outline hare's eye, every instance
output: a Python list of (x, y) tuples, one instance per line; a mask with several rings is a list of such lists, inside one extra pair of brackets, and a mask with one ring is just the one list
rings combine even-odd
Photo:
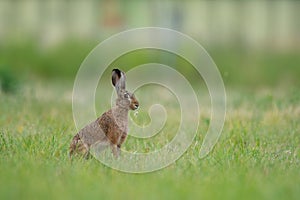
[(127, 98), (129, 98), (129, 94), (128, 93), (124, 93), (124, 97)]

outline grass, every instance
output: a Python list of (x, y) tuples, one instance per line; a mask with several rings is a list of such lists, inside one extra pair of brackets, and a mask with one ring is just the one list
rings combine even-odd
[[(300, 74), (300, 57), (298, 48), (282, 51), (270, 51), (270, 49), (258, 50), (249, 50), (246, 48), (235, 44), (235, 45), (222, 47), (218, 46), (214, 47), (205, 47), (212, 58), (219, 68), (224, 80), (225, 84), (230, 86), (245, 85), (248, 87), (256, 88), (264, 85), (274, 87), (285, 84), (287, 85), (296, 84), (300, 84), (300, 80), (297, 75)], [(100, 42), (96, 41), (85, 41), (72, 39), (63, 42), (59, 45), (48, 47), (37, 45), (36, 41), (26, 37), (23, 42), (17, 42), (13, 40), (8, 40), (0, 46), (0, 82), (1, 80), (1, 71), (9, 69), (17, 77), (22, 79), (23, 75), (31, 77), (47, 79), (64, 79), (73, 80), (82, 62), (91, 51)], [(174, 67), (174, 68), (192, 79), (199, 77), (186, 60), (178, 56), (176, 58), (173, 54), (163, 51), (148, 49), (132, 51), (118, 58), (112, 63), (113, 67), (117, 66), (127, 70), (138, 65), (155, 62)], [(109, 69), (107, 74), (111, 74)]]
[[(199, 132), (188, 151), (178, 160), (165, 169), (155, 172), (143, 174), (128, 174), (113, 170), (94, 159), (84, 160), (76, 158), (71, 162), (68, 157), (68, 148), (70, 140), (76, 131), (72, 117), (70, 93), (73, 83), (46, 83), (32, 83), (21, 92), (14, 94), (0, 94), (1, 115), (0, 116), (0, 199), (129, 199), (266, 199), (298, 199), (300, 195), (300, 133), (299, 117), (300, 113), (300, 92), (296, 87), (282, 88), (264, 88), (253, 90), (242, 90), (231, 88), (227, 88), (228, 102), (226, 123), (221, 137), (214, 149), (205, 159), (198, 159), (199, 149), (209, 122), (209, 113), (204, 112), (201, 118)], [(148, 141), (129, 139), (123, 148), (133, 150), (132, 145), (140, 145), (139, 148), (156, 148), (153, 142), (165, 142), (163, 137), (158, 137), (158, 141)], [(147, 121), (147, 116), (145, 112), (141, 112), (139, 117)], [(174, 108), (172, 103), (170, 109)]]
[[(0, 46), (0, 78), (3, 83), (13, 86), (16, 81), (18, 87), (14, 92), (0, 93), (0, 199), (81, 199), (85, 198), (120, 199), (279, 199), (297, 199), (300, 195), (300, 159), (300, 127), (299, 123), (300, 109), (300, 91), (295, 85), (299, 85), (299, 56), (297, 51), (285, 52), (254, 52), (242, 51), (238, 48), (230, 49), (212, 49), (208, 51), (219, 67), (227, 88), (228, 101), (226, 122), (220, 139), (212, 152), (204, 159), (200, 160), (198, 156), (199, 150), (210, 121), (208, 94), (203, 92), (201, 87), (193, 87), (200, 91), (198, 95), (203, 104), (198, 134), (187, 152), (178, 160), (163, 170), (144, 174), (128, 174), (113, 170), (95, 159), (83, 160), (76, 158), (71, 162), (68, 157), (68, 147), (71, 139), (76, 132), (72, 115), (71, 97), (72, 93), (72, 81), (81, 62), (95, 44), (70, 41), (66, 44), (48, 49), (35, 46), (31, 43), (6, 45)], [(174, 100), (160, 95), (162, 91), (148, 91), (144, 88), (137, 96), (141, 103), (141, 109), (136, 120), (137, 124), (143, 125), (151, 122), (147, 112), (152, 99), (167, 104), (168, 120), (163, 132), (150, 139), (143, 140), (129, 137), (123, 148), (129, 151), (150, 152), (165, 145), (173, 136), (178, 124), (178, 106)], [(111, 67), (120, 66), (130, 68), (137, 65), (154, 61), (175, 67), (180, 72), (191, 77), (192, 82), (196, 76), (194, 72), (187, 67), (188, 63), (180, 57), (175, 58), (170, 53), (148, 49), (129, 53), (115, 60)], [(103, 99), (107, 91), (99, 91), (96, 100), (100, 103), (96, 106), (98, 115), (109, 107), (110, 102)], [(104, 78), (110, 76), (110, 70), (106, 70)], [(137, 131), (132, 127), (131, 131)]]

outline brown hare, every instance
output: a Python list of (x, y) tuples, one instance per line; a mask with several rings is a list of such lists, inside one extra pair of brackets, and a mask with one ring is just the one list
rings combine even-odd
[(69, 154), (71, 157), (75, 152), (82, 153), (87, 159), (91, 146), (97, 145), (97, 149), (100, 145), (103, 148), (110, 146), (115, 157), (118, 157), (120, 153), (120, 149), (122, 144), (125, 140), (127, 136), (128, 128), (128, 111), (138, 109), (139, 103), (135, 97), (133, 93), (126, 91), (125, 86), (126, 78), (125, 73), (117, 69), (113, 69), (112, 74), (112, 83), (116, 90), (117, 94), (116, 105), (111, 109), (104, 113), (98, 118), (94, 121), (83, 128), (74, 136), (72, 141), (70, 145), (70, 149)]

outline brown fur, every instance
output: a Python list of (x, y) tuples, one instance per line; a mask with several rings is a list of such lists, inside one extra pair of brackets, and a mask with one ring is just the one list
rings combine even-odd
[(114, 156), (118, 157), (120, 153), (121, 144), (122, 145), (126, 139), (128, 130), (128, 111), (137, 109), (139, 105), (138, 101), (133, 94), (125, 90), (125, 77), (118, 77), (126, 74), (122, 72), (114, 73), (113, 70), (112, 80), (114, 85), (118, 85), (118, 87), (116, 86), (118, 97), (116, 101), (116, 106), (110, 110), (104, 113), (98, 118), (94, 121), (86, 126), (82, 129), (74, 136), (72, 141), (70, 145), (70, 149), (69, 153), (71, 157), (75, 152), (82, 153), (86, 158), (92, 145), (100, 144), (104, 146), (110, 146), (114, 155)]

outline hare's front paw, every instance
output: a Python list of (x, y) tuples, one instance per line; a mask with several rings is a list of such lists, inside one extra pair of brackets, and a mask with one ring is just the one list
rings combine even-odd
[(120, 152), (120, 146), (118, 145), (112, 145), (112, 152), (115, 158), (118, 158), (120, 155), (121, 150)]

